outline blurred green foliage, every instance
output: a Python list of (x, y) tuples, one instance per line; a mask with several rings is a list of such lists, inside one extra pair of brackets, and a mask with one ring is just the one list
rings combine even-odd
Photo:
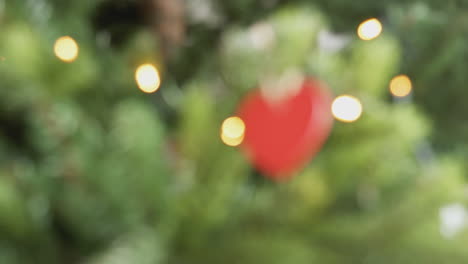
[[(443, 263), (464, 264), (468, 261), (466, 229), (449, 239), (440, 233), (439, 208), (451, 203), (464, 203), (466, 199), (466, 105), (464, 101), (466, 77), (466, 4), (462, 1), (351, 1), (337, 0), (297, 1), (220, 1), (200, 0), (195, 4), (222, 18), (214, 24), (187, 19), (187, 40), (172, 58), (165, 61), (153, 29), (143, 25), (144, 9), (135, 18), (133, 11), (144, 7), (133, 1), (0, 0), (0, 102), (0, 263), (17, 264), (42, 263), (130, 264), (185, 263), (325, 263)], [(257, 174), (240, 151), (223, 145), (219, 137), (219, 127), (223, 119), (233, 114), (240, 98), (266, 77), (278, 76), (292, 67), (325, 81), (336, 94), (349, 93), (361, 98), (365, 111), (360, 120), (351, 124), (336, 123), (332, 134), (320, 154), (291, 180), (283, 183), (274, 183)], [(134, 81), (134, 70), (138, 64), (155, 63), (161, 72), (162, 86), (156, 94), (141, 94)], [(389, 99), (387, 85), (393, 75), (407, 73), (414, 82), (414, 102)], [(62, 63), (53, 53), (54, 40), (63, 35), (72, 35), (80, 45), (79, 57), (74, 63)], [(384, 34), (373, 41), (363, 42), (354, 36), (358, 23), (369, 17), (379, 17), (384, 23)], [(320, 44), (322, 32), (337, 35), (344, 43), (341, 48), (329, 49)], [(436, 147), (435, 154), (423, 147), (429, 144)]]

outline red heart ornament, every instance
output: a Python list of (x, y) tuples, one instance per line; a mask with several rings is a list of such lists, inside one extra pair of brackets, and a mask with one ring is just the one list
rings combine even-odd
[(310, 78), (305, 80), (297, 93), (287, 97), (283, 97), (280, 101), (270, 102), (257, 90), (249, 94), (240, 105), (238, 112), (239, 117), (244, 121), (246, 127), (244, 140), (242, 146), (254, 166), (267, 176), (277, 180), (290, 178), (294, 172), (303, 167), (308, 161), (314, 157), (321, 148), (331, 131), (333, 120), (330, 108), (332, 100), (332, 96), (328, 89), (315, 80)]

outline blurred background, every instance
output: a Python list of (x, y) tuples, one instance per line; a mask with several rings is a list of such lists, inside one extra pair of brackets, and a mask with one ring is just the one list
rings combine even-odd
[[(467, 193), (468, 93), (468, 1), (403, 0), (387, 1), (356, 0), (72, 0), (0, 0), (0, 263), (11, 264), (160, 264), (235, 263), (303, 264), (468, 263), (468, 228)], [(305, 115), (304, 119), (277, 117), (284, 110), (292, 117)]]

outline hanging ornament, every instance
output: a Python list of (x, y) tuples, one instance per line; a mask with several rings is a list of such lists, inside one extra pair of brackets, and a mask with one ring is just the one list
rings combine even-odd
[(286, 179), (292, 176), (294, 172), (301, 168), (318, 153), (330, 133), (333, 121), (330, 108), (332, 97), (328, 89), (312, 78), (304, 79), (293, 89), (282, 87), (292, 92), (286, 94), (282, 93), (281, 97), (272, 97), (265, 93), (266, 89), (260, 89), (248, 94), (238, 109), (238, 114), (245, 124), (245, 133), (242, 145), (248, 157), (257, 169), (263, 172), (266, 176), (277, 180)]

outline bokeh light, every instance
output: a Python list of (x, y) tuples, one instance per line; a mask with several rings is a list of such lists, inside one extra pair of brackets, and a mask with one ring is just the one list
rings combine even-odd
[(161, 84), (160, 77), (159, 73), (155, 66), (154, 66), (150, 64), (143, 64), (138, 67), (135, 73), (135, 78), (137, 83), (140, 90), (146, 93), (152, 93), (158, 90)]
[(375, 18), (374, 18), (369, 19), (364, 21), (358, 26), (357, 33), (360, 39), (365, 40), (371, 40), (376, 38), (381, 34), (382, 30), (382, 25), (379, 20)]
[(237, 146), (241, 144), (244, 138), (245, 132), (245, 124), (241, 118), (235, 116), (227, 118), (223, 122), (221, 128), (221, 139), (226, 145), (231, 146)]
[(340, 121), (345, 122), (353, 122), (359, 119), (362, 113), (362, 105), (360, 101), (355, 97), (348, 95), (341, 95), (334, 100), (332, 104), (332, 113), (335, 118)]
[(439, 209), (440, 228), (440, 232), (444, 237), (449, 239), (452, 238), (462, 231), (468, 224), (468, 211), (462, 203), (454, 203), (445, 206)]
[(75, 61), (78, 56), (79, 51), (79, 47), (77, 43), (74, 39), (69, 36), (64, 36), (57, 39), (54, 46), (54, 52), (57, 57), (61, 60), (69, 63)]
[(234, 147), (239, 145), (243, 142), (244, 138), (244, 135), (240, 136), (242, 137), (234, 138), (230, 138), (226, 136), (227, 135), (221, 133), (221, 140), (222, 140), (224, 144)]
[(404, 97), (410, 94), (412, 89), (412, 85), (411, 81), (407, 75), (398, 75), (393, 78), (390, 83), (389, 89), (392, 94), (393, 95), (397, 97)]

